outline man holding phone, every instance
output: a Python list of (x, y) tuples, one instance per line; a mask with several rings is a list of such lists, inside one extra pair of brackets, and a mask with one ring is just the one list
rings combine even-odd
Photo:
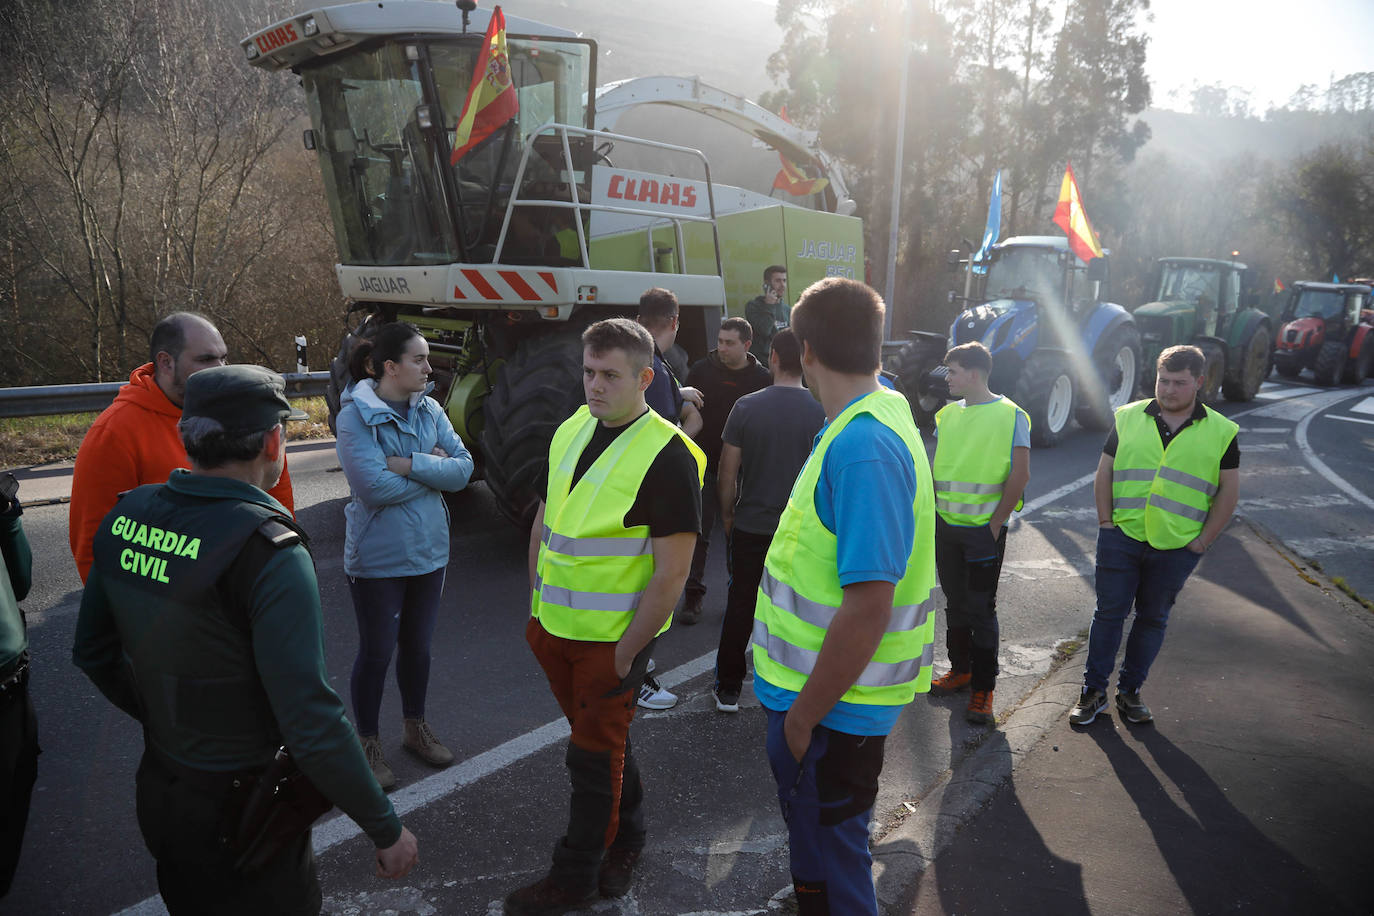
[(781, 265), (771, 265), (764, 270), (762, 294), (747, 302), (745, 309), (745, 317), (752, 329), (752, 341), (750, 351), (764, 366), (768, 362), (772, 339), (777, 330), (788, 326), (790, 311), (786, 298), (787, 282), (787, 268)]

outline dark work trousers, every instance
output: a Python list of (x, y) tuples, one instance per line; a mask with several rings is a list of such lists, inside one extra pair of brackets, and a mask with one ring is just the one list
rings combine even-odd
[(872, 858), (869, 848), (869, 818), (876, 798), (886, 736), (857, 736), (818, 726), (813, 730), (811, 743), (800, 763), (794, 758), (784, 736), (785, 713), (768, 710), (767, 753), (777, 786), (781, 810), (788, 828), (790, 866), (800, 916), (877, 916), (878, 910), (872, 875)]
[(309, 830), (287, 847), (269, 867), (249, 877), (238, 876), (232, 868), (234, 853), (220, 844), (228, 785), (218, 791), (190, 784), (160, 763), (152, 751), (145, 751), (136, 775), (136, 811), (145, 844), (156, 860), (159, 890), (170, 916), (223, 914), (227, 916), (279, 914), (283, 916), (314, 916), (320, 912), (322, 902)]
[(37, 738), (37, 720), (25, 685), (13, 689), (0, 697), (0, 899), (9, 891), (19, 858), (37, 770), (37, 758), (40, 751)]
[(372, 736), (379, 734), (379, 713), (386, 676), (392, 656), (396, 652), (396, 678), (401, 697), (403, 717), (423, 719), (431, 661), (431, 642), (436, 625), (446, 569), (442, 567), (428, 574), (407, 577), (381, 578), (348, 577), (359, 633), (359, 650), (351, 673), (350, 690), (359, 735)]
[(688, 577), (684, 588), (685, 594), (689, 599), (701, 600), (707, 591), (704, 581), (704, 577), (712, 530), (715, 525), (718, 512), (717, 499), (717, 477), (714, 471), (707, 471), (704, 476), (702, 492), (701, 532), (698, 537)]
[(526, 637), (572, 730), (566, 758), (572, 790), (567, 832), (554, 849), (552, 876), (561, 882), (586, 888), (595, 888), (603, 852), (612, 845), (641, 849), (645, 841), (642, 782), (629, 740), (629, 727), (635, 713), (637, 692), (645, 674), (654, 640), (635, 659), (626, 678), (616, 676), (614, 661), (615, 643), (571, 640), (550, 634), (534, 617), (527, 624)]
[(736, 691), (741, 689), (746, 673), (746, 655), (752, 635), (758, 588), (764, 568), (764, 562), (773, 535), (743, 531), (735, 527), (726, 540), (729, 575), (728, 597), (721, 632), (716, 663), (716, 686)]
[(1005, 551), (1007, 528), (1003, 526), (995, 542), (988, 527), (950, 525), (937, 515), (935, 537), (937, 573), (947, 602), (946, 619), (947, 648), (953, 672), (971, 672), (971, 690), (993, 690), (998, 672), (999, 627), (996, 612), (996, 593)]

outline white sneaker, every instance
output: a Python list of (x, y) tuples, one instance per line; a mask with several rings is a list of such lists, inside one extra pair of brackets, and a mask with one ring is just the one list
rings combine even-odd
[(640, 707), (651, 710), (664, 710), (669, 709), (676, 705), (678, 698), (675, 694), (661, 687), (653, 677), (646, 675), (644, 682), (641, 686), (637, 702)]

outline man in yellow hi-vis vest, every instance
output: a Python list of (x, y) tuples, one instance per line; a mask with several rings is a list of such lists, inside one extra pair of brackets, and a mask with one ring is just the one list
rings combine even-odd
[(1205, 377), (1205, 357), (1199, 348), (1184, 345), (1167, 348), (1158, 358), (1155, 397), (1117, 408), (1114, 427), (1105, 445), (1093, 486), (1099, 522), (1096, 569), (1097, 606), (1091, 627), (1082, 695), (1070, 714), (1072, 724), (1088, 725), (1107, 704), (1106, 693), (1127, 617), (1134, 605), (1135, 615), (1117, 682), (1116, 707), (1126, 721), (1137, 724), (1151, 722), (1152, 715), (1139, 692), (1161, 647), (1169, 614), (1177, 595), (1203, 555), (1229, 521), (1238, 501), (1239, 455), (1236, 424), (1197, 400)]
[(994, 723), (993, 694), (998, 668), (999, 629), (996, 611), (996, 592), (1006, 545), (1006, 525), (1012, 512), (1021, 507), (1022, 494), (1029, 479), (1030, 425), (1028, 414), (1012, 401), (988, 390), (993, 357), (982, 343), (972, 342), (951, 348), (945, 356), (950, 396), (962, 399), (944, 406), (936, 416), (937, 447), (933, 465), (936, 499), (936, 564), (946, 603), (946, 643), (952, 670), (932, 682), (931, 693), (944, 694), (971, 688), (965, 719), (979, 725)]
[(833, 276), (808, 287), (792, 311), (792, 329), (801, 346), (803, 375), (824, 408), (827, 420), (792, 489), (765, 558), (753, 634), (754, 690), (768, 716), (767, 750), (789, 832), (790, 864), (800, 914), (878, 914), (867, 831), (887, 736), (904, 706), (930, 685), (934, 619), (930, 597), (934, 582), (934, 498), (928, 462), (906, 399), (878, 383), (885, 306), (877, 293), (862, 283)]
[(643, 790), (628, 733), (655, 639), (669, 626), (672, 609), (684, 585), (700, 525), (700, 495), (706, 457), (677, 427), (647, 407), (643, 393), (652, 380), (653, 338), (633, 320), (614, 318), (592, 324), (583, 334), (584, 391), (588, 402), (558, 428), (550, 446), (547, 485), (530, 534), (531, 615), (525, 635), (572, 729), (566, 759), (573, 790), (567, 831), (554, 848), (552, 870), (541, 880), (511, 893), (505, 900), (506, 914), (552, 914), (580, 908), (602, 896), (619, 897), (627, 892), (644, 843)]

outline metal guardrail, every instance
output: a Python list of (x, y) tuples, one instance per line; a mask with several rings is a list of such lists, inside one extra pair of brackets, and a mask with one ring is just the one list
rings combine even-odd
[[(127, 381), (10, 388), (0, 388), (0, 418), (10, 418), (100, 411), (111, 404)], [(283, 375), (286, 385), (286, 393), (289, 398), (299, 398), (324, 396), (330, 377), (326, 370), (305, 373), (291, 373)]]

